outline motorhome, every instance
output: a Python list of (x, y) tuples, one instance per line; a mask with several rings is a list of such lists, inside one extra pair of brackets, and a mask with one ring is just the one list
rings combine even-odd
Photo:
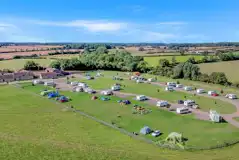
[(234, 94), (228, 94), (224, 97), (231, 99), (237, 99), (237, 96)]
[(147, 100), (148, 98), (144, 95), (138, 95), (137, 97), (136, 95), (136, 100), (141, 101)]
[(197, 92), (199, 94), (205, 93), (205, 90), (203, 89), (197, 89), (196, 93)]
[(190, 86), (185, 86), (184, 89), (186, 91), (192, 91), (192, 87)]
[(174, 91), (174, 88), (171, 86), (167, 86), (165, 89), (165, 91)]
[(120, 90), (120, 88), (121, 90), (120, 85), (113, 85), (111, 88), (111, 90), (116, 91)]
[(161, 107), (166, 107), (170, 104), (166, 101), (158, 101), (156, 105), (156, 106)]
[(174, 82), (167, 82), (167, 86), (176, 87), (176, 83)]

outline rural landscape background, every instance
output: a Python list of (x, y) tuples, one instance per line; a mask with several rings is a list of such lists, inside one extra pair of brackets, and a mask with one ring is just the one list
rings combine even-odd
[[(203, 0), (199, 1), (157, 1), (149, 0), (95, 1), (57, 0), (13, 1), (2, 0), (0, 7), (0, 160), (79, 160), (180, 160), (239, 160), (238, 150), (239, 146), (239, 81), (239, 23), (235, 16), (239, 14), (239, 1), (229, 0), (226, 4), (224, 0), (210, 1)], [(190, 101), (194, 105), (186, 105)]]

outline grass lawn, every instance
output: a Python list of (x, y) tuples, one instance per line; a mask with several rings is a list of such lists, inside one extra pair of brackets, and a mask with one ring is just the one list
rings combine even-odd
[[(113, 122), (118, 126), (123, 128), (131, 132), (138, 132), (144, 125), (148, 125), (153, 129), (160, 129), (164, 134), (158, 138), (148, 137), (154, 140), (161, 140), (165, 139), (167, 135), (171, 132), (176, 132), (183, 133), (185, 137), (189, 139), (187, 146), (201, 147), (219, 144), (224, 142), (224, 141), (236, 139), (239, 135), (239, 130), (236, 128), (226, 123), (222, 124), (215, 124), (208, 121), (203, 121), (194, 119), (191, 115), (180, 116), (170, 112), (158, 109), (156, 107), (147, 105), (146, 103), (141, 102), (137, 102), (129, 98), (133, 102), (132, 105), (123, 106), (117, 103), (118, 97), (111, 96), (111, 100), (106, 102), (99, 100), (92, 101), (90, 95), (83, 93), (77, 93), (66, 91), (65, 92), (61, 91), (60, 93), (70, 97), (73, 100), (68, 103), (74, 106), (74, 107), (83, 111), (98, 118), (106, 121), (110, 123)], [(145, 115), (138, 115), (132, 114), (132, 108), (133, 104), (136, 104), (138, 104), (152, 110), (152, 113)], [(36, 86), (32, 86), (28, 84), (25, 84), (24, 89), (38, 93), (45, 87), (40, 85)], [(231, 133), (230, 137), (227, 133)], [(122, 116), (119, 119), (118, 115)]]
[[(56, 159), (63, 160), (67, 159), (76, 160), (80, 159), (97, 160), (103, 160), (107, 159), (118, 160), (135, 160), (155, 159), (174, 160), (196, 160), (201, 159), (208, 160), (215, 159), (219, 160), (232, 159), (238, 159), (238, 154), (239, 145), (218, 150), (192, 152), (167, 150), (150, 145), (133, 139), (118, 132), (74, 113), (61, 111), (61, 105), (57, 105), (51, 101), (47, 100), (24, 91), (10, 86), (0, 86), (0, 108), (1, 112), (0, 121), (0, 159), (9, 160), (13, 159), (18, 160), (26, 160), (31, 159), (38, 160), (42, 159), (49, 160)], [(110, 107), (117, 108), (119, 107), (117, 105)], [(79, 95), (74, 95), (78, 98), (82, 97)], [(40, 90), (36, 86), (35, 91)], [(89, 106), (79, 105), (85, 108)], [(88, 99), (82, 98), (83, 101)], [(85, 104), (85, 101), (81, 103)], [(232, 136), (230, 133), (228, 136)], [(92, 109), (91, 103), (90, 108)]]
[[(177, 103), (177, 101), (181, 99), (185, 99), (184, 96), (186, 96), (186, 99), (190, 99), (195, 100), (203, 111), (209, 111), (210, 109), (214, 109), (218, 111), (220, 113), (233, 113), (236, 111), (236, 107), (229, 103), (214, 99), (200, 96), (194, 96), (191, 94), (178, 91), (170, 92), (164, 91), (164, 88), (150, 84), (137, 84), (133, 81), (127, 80), (123, 80), (125, 81), (119, 81), (118, 82), (125, 86), (126, 87), (122, 87), (122, 92), (140, 94), (144, 94), (144, 95), (152, 97), (170, 101), (170, 102)], [(102, 77), (95, 80), (93, 80), (77, 79), (81, 81), (81, 82), (85, 82), (93, 88), (96, 89), (109, 89), (112, 85), (116, 83), (117, 81), (113, 80), (111, 78), (107, 77)], [(159, 93), (158, 94), (157, 89), (161, 89)]]
[[(171, 63), (172, 59), (173, 56), (159, 56), (157, 57), (144, 57), (144, 59), (147, 63), (148, 62), (149, 65), (154, 66), (158, 65), (159, 60), (162, 59), (166, 59), (170, 61)], [(195, 60), (199, 60), (203, 58), (203, 56), (193, 56), (189, 55), (187, 56), (175, 56), (176, 61), (179, 62), (183, 62), (187, 61), (190, 57), (194, 57)]]
[(30, 60), (30, 61), (34, 61), (38, 63), (42, 66), (44, 67), (48, 67), (51, 62), (55, 60), (45, 59), (15, 59), (13, 60), (8, 60), (0, 61), (0, 69), (5, 69), (18, 70), (23, 68), (25, 63)]
[(199, 64), (200, 69), (202, 73), (207, 73), (209, 74), (213, 72), (224, 72), (229, 80), (230, 81), (235, 82), (239, 82), (239, 69), (238, 71), (239, 65), (239, 60), (235, 61), (219, 62), (211, 63)]

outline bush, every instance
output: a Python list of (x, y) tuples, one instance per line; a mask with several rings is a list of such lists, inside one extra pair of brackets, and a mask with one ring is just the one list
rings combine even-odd
[(24, 66), (24, 69), (27, 70), (41, 70), (44, 68), (42, 67), (37, 63), (33, 61), (27, 61)]

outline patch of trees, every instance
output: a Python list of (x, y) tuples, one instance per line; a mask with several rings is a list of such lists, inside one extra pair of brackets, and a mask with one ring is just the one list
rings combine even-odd
[(78, 54), (81, 52), (77, 51), (79, 52), (69, 51), (61, 51), (63, 52), (59, 51), (55, 51), (57, 52), (51, 52), (47, 54), (50, 55), (54, 55), (67, 54)]
[(36, 54), (31, 54), (33, 55), (17, 55), (13, 56), (13, 59), (26, 59), (35, 58), (33, 59), (38, 58), (40, 57)]
[(27, 70), (41, 70), (44, 68), (41, 66), (37, 63), (33, 61), (27, 61), (24, 66), (24, 69)]
[(95, 50), (96, 49), (101, 46), (103, 46), (107, 48), (107, 49), (111, 49), (115, 48), (115, 45), (111, 44), (95, 43), (81, 43), (77, 44), (77, 43), (75, 44), (66, 44), (64, 47), (64, 49), (83, 49), (87, 48)]
[(8, 69), (2, 69), (4, 70), (0, 70), (0, 73), (13, 73), (15, 71)]

